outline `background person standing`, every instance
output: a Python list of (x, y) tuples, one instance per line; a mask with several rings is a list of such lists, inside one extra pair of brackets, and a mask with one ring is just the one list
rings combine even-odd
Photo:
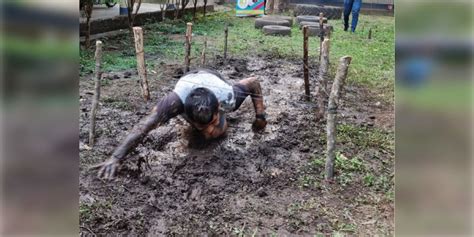
[(344, 0), (344, 31), (348, 31), (347, 30), (349, 26), (349, 16), (352, 10), (352, 14), (351, 31), (354, 32), (355, 30), (357, 25), (360, 8), (361, 8), (362, 0)]

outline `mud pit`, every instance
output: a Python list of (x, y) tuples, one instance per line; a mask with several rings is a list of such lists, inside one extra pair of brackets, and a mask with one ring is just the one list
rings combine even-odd
[[(87, 170), (88, 166), (108, 158), (114, 148), (134, 125), (145, 116), (159, 98), (171, 91), (178, 78), (176, 66), (168, 65), (159, 80), (150, 79), (152, 102), (145, 104), (142, 100), (136, 78), (108, 81), (102, 88), (102, 101), (97, 120), (97, 143), (93, 150), (87, 148), (89, 112), (93, 82), (85, 78), (81, 80), (80, 147), (80, 208), (81, 234), (178, 235), (253, 235), (274, 234), (281, 235), (343, 232), (373, 234), (393, 234), (393, 200), (385, 198), (386, 189), (378, 191), (364, 186), (360, 177), (347, 185), (333, 184), (323, 184), (321, 177), (322, 167), (307, 167), (311, 160), (324, 155), (325, 141), (325, 122), (316, 123), (313, 118), (314, 104), (304, 102), (301, 63), (282, 59), (250, 58), (231, 60), (227, 66), (217, 62), (213, 68), (219, 71), (231, 82), (250, 76), (259, 76), (262, 85), (268, 118), (268, 124), (264, 133), (254, 133), (250, 127), (255, 113), (249, 97), (239, 110), (227, 115), (230, 128), (225, 138), (205, 143), (182, 118), (174, 118), (166, 125), (152, 131), (142, 144), (128, 158), (115, 181), (106, 182), (96, 178), (96, 172)], [(392, 105), (372, 106), (377, 100), (375, 95), (362, 88), (349, 86), (344, 96), (347, 100), (343, 106), (341, 122), (361, 126), (379, 128), (389, 134), (393, 134)], [(373, 148), (363, 151), (353, 144), (345, 144), (341, 149), (346, 156), (357, 155), (370, 166), (374, 174), (389, 175), (393, 173), (393, 149)], [(301, 183), (303, 174), (315, 177), (314, 185), (306, 186)], [(149, 168), (142, 162), (140, 158), (148, 160)], [(375, 153), (379, 158), (372, 160)], [(394, 189), (392, 180), (389, 188)]]

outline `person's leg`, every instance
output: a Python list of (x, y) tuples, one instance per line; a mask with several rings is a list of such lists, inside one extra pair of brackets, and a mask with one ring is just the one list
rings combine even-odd
[(352, 19), (351, 28), (352, 32), (354, 32), (356, 28), (358, 22), (359, 12), (362, 4), (362, 0), (354, 0), (352, 8)]
[(344, 31), (347, 31), (349, 24), (349, 16), (351, 12), (352, 8), (352, 5), (354, 0), (344, 0)]

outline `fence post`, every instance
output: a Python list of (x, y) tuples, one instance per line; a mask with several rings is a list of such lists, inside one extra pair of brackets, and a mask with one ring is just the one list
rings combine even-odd
[(94, 95), (92, 103), (92, 107), (90, 115), (90, 120), (89, 141), (89, 145), (90, 147), (94, 146), (95, 142), (95, 127), (97, 108), (99, 103), (100, 95), (100, 82), (102, 74), (101, 68), (102, 56), (102, 42), (100, 41), (96, 41), (95, 61), (95, 65), (94, 88)]
[(141, 80), (141, 87), (143, 96), (145, 101), (149, 101), (149, 92), (147, 78), (146, 66), (144, 57), (143, 36), (143, 31), (141, 27), (133, 27), (134, 38), (135, 40), (135, 45), (137, 61), (137, 69), (139, 76)]
[(224, 44), (224, 61), (227, 62), (227, 57), (228, 41), (228, 25), (226, 22), (225, 28), (225, 32), (224, 30), (225, 35)]
[(348, 68), (352, 58), (349, 56), (345, 56), (340, 58), (339, 65), (336, 74), (335, 78), (329, 98), (328, 106), (327, 119), (327, 154), (325, 168), (325, 179), (328, 180), (332, 179), (334, 175), (334, 164), (336, 153), (335, 155), (336, 147), (335, 149), (336, 137), (336, 116), (338, 103), (339, 99), (340, 91), (345, 82), (347, 76)]
[(187, 23), (186, 35), (185, 56), (185, 72), (187, 72), (189, 71), (190, 63), (191, 43), (192, 37), (192, 23)]
[(321, 57), (318, 78), (318, 85), (316, 91), (317, 96), (318, 100), (318, 109), (316, 115), (316, 120), (320, 120), (324, 116), (325, 112), (325, 105), (324, 103), (328, 95), (327, 88), (327, 75), (329, 64), (329, 55), (330, 41), (327, 37), (323, 42), (322, 44)]
[(206, 63), (206, 54), (207, 42), (207, 38), (204, 39), (203, 51), (202, 49), (201, 60), (201, 66), (204, 67)]
[(304, 75), (305, 91), (306, 100), (309, 101), (310, 99), (310, 92), (309, 77), (308, 58), (308, 26), (304, 25), (306, 26), (303, 26), (303, 34), (304, 38), (303, 43), (303, 68)]
[(324, 38), (324, 21), (323, 23), (324, 14), (321, 12), (319, 15), (319, 20), (320, 34), (319, 32), (320, 40), (320, 45), (319, 50), (320, 48), (319, 57), (320, 62), (321, 60), (322, 43), (323, 42)]

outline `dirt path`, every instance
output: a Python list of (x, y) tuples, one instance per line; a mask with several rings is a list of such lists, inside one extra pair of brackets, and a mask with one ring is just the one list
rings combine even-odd
[[(346, 185), (322, 183), (320, 174), (324, 167), (310, 165), (314, 157), (323, 157), (325, 144), (325, 123), (316, 124), (313, 118), (314, 104), (304, 102), (300, 63), (283, 60), (257, 58), (232, 60), (228, 66), (216, 63), (214, 67), (232, 82), (250, 76), (257, 76), (261, 79), (269, 122), (265, 132), (258, 134), (252, 132), (251, 127), (254, 114), (251, 100), (247, 99), (239, 110), (227, 116), (230, 126), (227, 136), (217, 141), (206, 143), (180, 118), (171, 120), (168, 124), (152, 131), (143, 144), (139, 146), (119, 173), (118, 180), (108, 183), (97, 179), (86, 167), (107, 158), (113, 149), (139, 119), (145, 116), (153, 104), (142, 104), (138, 85), (134, 79), (123, 79), (111, 81), (103, 87), (103, 102), (97, 120), (99, 136), (94, 150), (87, 149), (88, 113), (92, 96), (87, 93), (92, 87), (92, 82), (83, 80), (81, 84), (81, 103), (80, 130), (81, 152), (80, 185), (81, 233), (147, 235), (223, 235), (301, 234), (342, 232), (393, 235), (393, 199), (386, 198), (386, 190), (379, 190), (362, 185), (359, 175)], [(392, 105), (383, 104), (374, 108), (373, 104), (379, 101), (375, 93), (351, 85), (345, 94), (346, 99), (343, 122), (357, 126), (381, 129), (388, 134), (393, 134)], [(377, 174), (390, 176), (393, 172), (394, 150), (382, 148), (359, 149), (356, 144), (347, 144), (343, 149), (349, 155), (357, 154)], [(175, 72), (171, 69), (162, 74), (170, 80), (150, 80), (154, 101), (171, 90), (178, 78), (171, 77)], [(137, 169), (138, 156), (148, 159), (151, 169)], [(306, 185), (305, 177), (314, 177), (310, 185)], [(393, 180), (389, 180), (389, 189), (393, 189)], [(378, 159), (371, 159), (377, 153)]]

